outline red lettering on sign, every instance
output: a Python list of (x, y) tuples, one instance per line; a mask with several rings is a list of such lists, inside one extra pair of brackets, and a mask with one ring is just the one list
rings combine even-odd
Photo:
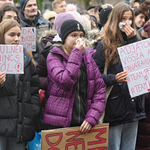
[(65, 142), (67, 142), (80, 141), (85, 139), (81, 138), (76, 139), (76, 137), (80, 136), (81, 134), (81, 132), (79, 131), (72, 131), (74, 132), (70, 132), (66, 133), (67, 137), (68, 135), (72, 135), (74, 134), (76, 135), (72, 137)]
[[(49, 144), (47, 145), (54, 147), (52, 146), (56, 146), (61, 142), (63, 135), (63, 133), (53, 133), (55, 134), (50, 134), (46, 135), (46, 142)], [(59, 136), (59, 138), (57, 142), (55, 143), (51, 143), (53, 142), (49, 141), (49, 137), (53, 137), (54, 136)]]
[(80, 142), (70, 143), (66, 144), (65, 150), (68, 150), (69, 145), (70, 146), (74, 146), (76, 150), (77, 148), (78, 150), (78, 145), (82, 145), (82, 150), (85, 150), (85, 145), (84, 141), (78, 141)]
[(91, 130), (87, 133), (99, 132), (95, 137), (97, 140), (98, 138), (98, 141), (88, 142), (88, 145), (93, 145), (102, 143), (106, 143), (106, 139), (105, 138), (101, 138), (100, 136), (105, 133), (106, 133), (106, 128), (101, 128), (103, 129), (99, 129)]

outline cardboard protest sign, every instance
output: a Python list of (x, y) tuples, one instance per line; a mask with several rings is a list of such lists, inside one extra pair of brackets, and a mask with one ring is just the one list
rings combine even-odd
[(79, 127), (62, 128), (53, 130), (43, 130), (42, 133), (41, 142), (42, 150), (75, 150), (73, 149), (80, 150), (107, 150), (108, 148), (108, 140), (109, 128), (109, 124), (99, 124), (92, 128), (89, 132), (85, 134), (81, 134), (80, 130), (79, 132)]
[(21, 31), (20, 44), (21, 46), (22, 44), (24, 48), (28, 51), (36, 51), (36, 28), (34, 27), (22, 27)]
[(23, 51), (23, 46), (21, 45), (0, 45), (0, 72), (1, 72), (5, 71), (7, 75), (8, 74), (23, 74), (24, 72), (24, 68), (23, 64), (24, 66)]
[(135, 97), (141, 95), (150, 91), (150, 39), (145, 39), (147, 40), (144, 40), (131, 44), (121, 47), (118, 48), (119, 55), (122, 63), (123, 68), (128, 71), (128, 79), (127, 77), (128, 82), (128, 86), (131, 97)]

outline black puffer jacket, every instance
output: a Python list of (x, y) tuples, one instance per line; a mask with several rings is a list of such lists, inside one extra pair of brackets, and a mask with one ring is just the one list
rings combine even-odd
[(13, 137), (17, 137), (17, 142), (19, 143), (29, 141), (33, 139), (35, 134), (35, 126), (37, 123), (36, 121), (39, 114), (40, 108), (39, 103), (40, 101), (38, 92), (39, 90), (39, 81), (37, 73), (34, 65), (31, 60), (33, 58), (24, 49), (24, 74), (17, 75), (11, 74), (7, 74), (6, 76), (6, 80), (4, 84), (0, 85), (0, 136)]

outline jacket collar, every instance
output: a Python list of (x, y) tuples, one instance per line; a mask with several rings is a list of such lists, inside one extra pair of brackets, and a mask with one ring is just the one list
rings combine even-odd
[(38, 11), (37, 14), (38, 15), (36, 15), (34, 20), (32, 22), (30, 19), (26, 19), (22, 11), (20, 9), (20, 16), (22, 21), (24, 22), (29, 26), (36, 26), (34, 25), (38, 23), (38, 20), (40, 24), (39, 18), (40, 19), (41, 16), (40, 15)]

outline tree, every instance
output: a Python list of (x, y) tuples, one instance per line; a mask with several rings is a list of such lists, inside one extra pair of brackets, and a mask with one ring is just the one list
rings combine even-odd
[[(41, 0), (37, 0), (37, 4), (39, 9), (42, 9), (43, 5), (42, 6), (42, 1)], [(16, 3), (20, 4), (20, 0), (14, 0), (15, 5)]]

